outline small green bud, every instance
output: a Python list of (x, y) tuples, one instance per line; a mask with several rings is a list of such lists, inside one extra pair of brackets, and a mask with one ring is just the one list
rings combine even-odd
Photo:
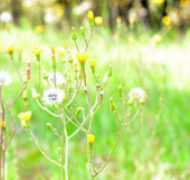
[(116, 110), (116, 106), (114, 102), (113, 98), (110, 98), (110, 102), (111, 110), (114, 111)]
[(122, 85), (119, 85), (118, 88), (119, 96), (122, 97), (122, 91), (123, 93)]
[(76, 111), (76, 116), (77, 118), (82, 111), (84, 109), (82, 107), (78, 107)]
[(52, 125), (50, 124), (52, 123), (46, 123), (46, 125), (51, 132), (53, 129)]
[(80, 29), (81, 35), (85, 36), (83, 35), (85, 35), (85, 30), (83, 26), (81, 26)]

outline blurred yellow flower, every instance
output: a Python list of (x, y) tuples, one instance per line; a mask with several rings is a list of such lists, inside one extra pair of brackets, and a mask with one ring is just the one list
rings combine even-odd
[(94, 60), (90, 60), (89, 63), (90, 67), (93, 68), (95, 67), (95, 61)]
[(32, 112), (30, 111), (25, 111), (27, 112), (23, 112), (18, 115), (18, 117), (19, 117), (21, 121), (23, 121), (27, 123), (30, 121), (32, 114)]
[(27, 93), (28, 95), (27, 90), (26, 90), (24, 91), (23, 92), (23, 99), (27, 99)]
[(89, 56), (89, 54), (85, 52), (81, 52), (83, 53), (79, 53), (75, 56), (77, 56), (77, 60), (81, 63), (85, 63)]
[(89, 21), (94, 21), (94, 13), (92, 11), (88, 11), (88, 17)]
[(36, 26), (34, 30), (36, 34), (40, 34), (43, 33), (44, 29), (43, 26), (39, 25), (37, 26)]
[(23, 49), (24, 49), (23, 46), (19, 46), (18, 48), (18, 52), (21, 53), (22, 53)]
[(169, 16), (164, 16), (162, 19), (162, 23), (166, 26), (170, 26), (171, 24), (171, 20)]
[(158, 5), (162, 5), (164, 2), (164, 0), (151, 0), (152, 3)]
[(89, 145), (90, 143), (91, 145), (95, 143), (95, 135), (91, 134), (88, 134), (87, 137)]
[(101, 26), (103, 23), (103, 18), (101, 16), (97, 16), (96, 18), (95, 16), (95, 23), (97, 26)]
[(5, 121), (1, 121), (1, 127), (5, 129), (6, 127), (6, 122)]
[(117, 24), (121, 24), (122, 19), (121, 16), (117, 16), (116, 18), (116, 22)]
[(7, 51), (10, 55), (11, 54), (14, 52), (14, 46), (12, 45), (8, 47)]
[(40, 56), (41, 54), (44, 50), (39, 47), (37, 47), (37, 46), (33, 48), (33, 52), (36, 56)]
[(156, 34), (152, 39), (153, 46), (154, 45), (160, 43), (161, 39), (161, 36), (158, 34)]

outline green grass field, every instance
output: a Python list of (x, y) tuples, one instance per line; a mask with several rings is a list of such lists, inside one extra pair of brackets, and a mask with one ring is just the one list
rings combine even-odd
[[(170, 32), (161, 32), (162, 41), (154, 46), (152, 44), (152, 37), (157, 33), (144, 30), (133, 33), (124, 30), (119, 34), (112, 35), (106, 29), (100, 28), (95, 32), (89, 51), (91, 56), (96, 62), (96, 71), (102, 76), (110, 64), (113, 66), (113, 75), (108, 84), (104, 92), (105, 95), (102, 106), (95, 116), (93, 132), (96, 136), (93, 156), (97, 165), (101, 164), (106, 158), (109, 153), (114, 142), (119, 128), (119, 124), (115, 118), (109, 106), (109, 100), (111, 96), (115, 99), (118, 111), (122, 111), (117, 88), (119, 84), (124, 84), (126, 95), (133, 87), (141, 87), (147, 92), (148, 100), (136, 120), (127, 128), (119, 145), (109, 165), (97, 179), (104, 180), (124, 180), (128, 179), (133, 180), (173, 180), (175, 179), (186, 180), (190, 178), (189, 164), (190, 158), (189, 154), (190, 150), (190, 145), (189, 141), (190, 135), (190, 117), (189, 104), (190, 100), (189, 85), (189, 64), (190, 32), (183, 37), (179, 35), (174, 31)], [(14, 93), (18, 92), (19, 85), (17, 77), (14, 77), (15, 72), (8, 54), (3, 49), (7, 48), (10, 43), (13, 43), (16, 47), (20, 45), (24, 46), (22, 68), (24, 72), (27, 61), (31, 61), (31, 81), (28, 88), (28, 107), (33, 113), (31, 121), (32, 128), (39, 140), (39, 142), (45, 151), (53, 158), (59, 160), (58, 154), (60, 143), (48, 130), (46, 126), (46, 122), (50, 122), (59, 129), (59, 123), (45, 112), (41, 111), (31, 96), (31, 88), (37, 86), (37, 65), (35, 57), (32, 53), (32, 46), (40, 46), (49, 49), (53, 46), (57, 47), (64, 46), (67, 51), (75, 52), (75, 47), (70, 34), (58, 31), (47, 29), (43, 34), (37, 35), (29, 28), (20, 29), (14, 28), (10, 31), (4, 30), (0, 30), (0, 62), (1, 68), (11, 73), (14, 78), (13, 83), (4, 90), (5, 99), (8, 101), (14, 97)], [(24, 110), (24, 105), (23, 100), (21, 97), (10, 111), (17, 123), (18, 129), (14, 140), (9, 149), (7, 156), (7, 162), (8, 180), (23, 180), (27, 179), (36, 180), (41, 180), (48, 179), (55, 180), (60, 179), (60, 169), (49, 162), (43, 157), (32, 142), (30, 137), (21, 126), (17, 114)], [(83, 179), (87, 179), (88, 175), (86, 169), (87, 156), (86, 153), (86, 137), (80, 132), (77, 137), (72, 140), (69, 147), (69, 175), (71, 180)], [(47, 71), (51, 71), (51, 58), (46, 49), (42, 56), (42, 64)], [(96, 84), (88, 67), (87, 76), (87, 81), (91, 84)], [(64, 74), (66, 68), (60, 57), (58, 71)], [(7, 116), (7, 126), (9, 127), (9, 113)], [(93, 97), (96, 89), (91, 89), (91, 91)], [(81, 38), (78, 43), (83, 46)], [(77, 101), (83, 100), (83, 96)]]

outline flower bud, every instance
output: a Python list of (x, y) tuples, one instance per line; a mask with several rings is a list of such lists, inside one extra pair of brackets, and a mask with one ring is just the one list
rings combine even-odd
[(53, 129), (52, 124), (48, 122), (47, 124), (46, 122), (46, 125), (48, 129), (48, 130), (52, 131)]
[(91, 23), (92, 22), (94, 21), (94, 15), (93, 11), (88, 11), (88, 19)]
[(91, 134), (89, 134), (87, 136), (88, 142), (91, 146), (92, 145), (95, 143), (95, 135)]
[(123, 90), (122, 85), (119, 85), (118, 88), (119, 96), (122, 97), (122, 94)]
[(1, 121), (1, 127), (4, 129), (6, 129), (6, 122), (5, 121)]
[(102, 100), (104, 96), (104, 92), (102, 90), (99, 94), (99, 95)]
[(96, 84), (96, 89), (98, 92), (100, 88), (100, 84)]
[(116, 108), (113, 98), (110, 98), (110, 102), (111, 110), (114, 111), (116, 110)]
[(80, 29), (81, 36), (82, 34), (84, 37), (85, 33), (85, 30), (83, 26), (81, 26)]
[(84, 91), (85, 92), (83, 93), (88, 94), (88, 90), (85, 86)]

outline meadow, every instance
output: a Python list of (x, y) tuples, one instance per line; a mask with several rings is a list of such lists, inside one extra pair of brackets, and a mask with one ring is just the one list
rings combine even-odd
[[(93, 150), (96, 164), (101, 164), (107, 157), (116, 138), (119, 125), (112, 112), (109, 105), (109, 100), (112, 96), (115, 100), (117, 111), (123, 111), (118, 96), (118, 86), (122, 83), (124, 93), (128, 94), (133, 87), (142, 87), (147, 93), (148, 99), (140, 113), (134, 122), (126, 129), (120, 142), (108, 166), (96, 179), (107, 180), (143, 179), (146, 180), (171, 180), (178, 179), (185, 180), (190, 178), (189, 162), (190, 158), (189, 154), (190, 148), (189, 139), (190, 135), (189, 108), (190, 95), (189, 90), (189, 77), (190, 73), (189, 68), (190, 30), (183, 36), (174, 30), (157, 32), (153, 30), (137, 29), (135, 33), (123, 28), (117, 30), (113, 35), (107, 28), (101, 27), (96, 29), (91, 43), (89, 47), (90, 56), (96, 61), (96, 70), (102, 78), (105, 72), (111, 64), (113, 71), (107, 86), (104, 91), (104, 98), (101, 107), (94, 118), (93, 132), (97, 138)], [(41, 56), (42, 68), (51, 71), (51, 47), (54, 46), (56, 50), (60, 47), (64, 47), (65, 51), (72, 54), (76, 50), (70, 34), (68, 30), (60, 31), (54, 29), (48, 28), (41, 34), (36, 34), (31, 27), (14, 27), (10, 30), (4, 29), (0, 29), (0, 64), (2, 69), (8, 72), (12, 75), (13, 80), (12, 84), (4, 89), (5, 93), (5, 97), (7, 101), (14, 97), (14, 93), (19, 91), (18, 78), (14, 74), (14, 69), (9, 56), (6, 50), (10, 43), (14, 44), (15, 49), (20, 46), (24, 46), (22, 55), (23, 62), (21, 67), (23, 72), (25, 72), (27, 60), (31, 62), (31, 80), (27, 88), (28, 94), (28, 104), (27, 108), (32, 110), (31, 127), (38, 138), (41, 145), (50, 156), (55, 159), (59, 158), (58, 154), (60, 143), (48, 130), (46, 123), (49, 122), (59, 130), (59, 125), (56, 120), (40, 109), (36, 104), (31, 94), (31, 88), (37, 86), (37, 80), (38, 76), (37, 67), (37, 62), (31, 48), (35, 46), (43, 47), (45, 49)], [(21, 97), (14, 106), (11, 111), (17, 125), (17, 132), (7, 154), (7, 161), (6, 166), (7, 172), (7, 179), (16, 180), (34, 179), (39, 180), (49, 179), (53, 180), (60, 179), (60, 169), (46, 160), (32, 142), (31, 138), (27, 132), (21, 127), (19, 118), (16, 116), (25, 109), (23, 98)], [(88, 179), (88, 175), (86, 171), (86, 163), (87, 159), (86, 152), (86, 137), (80, 132), (71, 142), (69, 148), (70, 153), (69, 160), (69, 175), (71, 180), (82, 179)], [(59, 62), (58, 71), (64, 74), (67, 70), (65, 64), (68, 59), (67, 55), (63, 57), (59, 56), (56, 60)], [(87, 77), (87, 82), (91, 84), (96, 83), (89, 68), (86, 73)], [(160, 38), (159, 42), (155, 42), (154, 36), (159, 34)], [(80, 47), (84, 43), (82, 39), (78, 40)], [(96, 89), (91, 89), (88, 91), (94, 95)], [(82, 96), (78, 101), (83, 101), (85, 97)], [(18, 52), (15, 52), (15, 57), (18, 57)], [(9, 127), (9, 119), (6, 125)], [(68, 129), (72, 132), (72, 126)]]

